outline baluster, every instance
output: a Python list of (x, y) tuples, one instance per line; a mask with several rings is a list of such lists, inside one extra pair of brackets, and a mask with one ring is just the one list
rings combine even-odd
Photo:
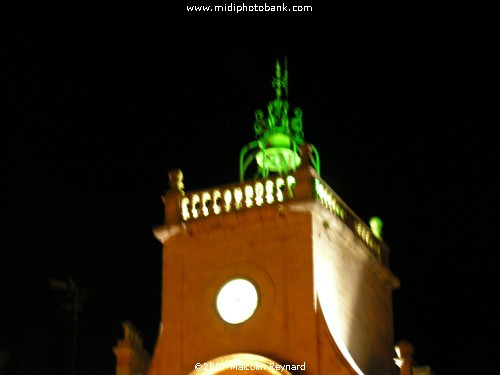
[[(290, 175), (286, 177), (287, 188), (288, 198), (293, 200), (295, 187), (296, 185), (296, 181), (294, 176)], [(315, 181), (317, 181), (316, 179)]]
[(235, 189), (234, 187), (234, 206), (236, 210), (240, 209), (242, 207), (243, 195), (242, 189), (240, 187), (236, 187)]
[(191, 200), (191, 210), (192, 216), (194, 219), (198, 218), (200, 211), (200, 196), (197, 194), (193, 194)]
[(183, 197), (181, 201), (181, 212), (183, 220), (186, 221), (190, 219), (191, 217), (189, 209), (190, 201), (188, 197)]
[(215, 190), (213, 193), (212, 198), (212, 209), (213, 213), (217, 215), (221, 212), (222, 208), (221, 209), (222, 196), (220, 191), (219, 190)]
[(208, 216), (210, 212), (209, 213), (209, 209), (211, 198), (210, 193), (208, 192), (203, 192), (202, 195), (202, 199), (201, 208), (204, 216)]
[(226, 212), (230, 212), (231, 211), (232, 201), (232, 194), (230, 190), (228, 189), (227, 188), (224, 192), (224, 201), (225, 203), (224, 208)]
[(283, 202), (284, 198), (283, 191), (284, 185), (285, 187), (285, 182), (283, 178), (279, 177), (276, 180), (276, 200), (279, 202)]
[(246, 185), (244, 189), (245, 197), (245, 206), (248, 208), (253, 206), (253, 202), (254, 192), (253, 187), (249, 185)]
[(274, 192), (273, 194), (274, 188), (274, 182), (271, 180), (267, 180), (265, 184), (266, 196), (266, 200), (267, 204), (271, 204), (274, 203)]
[(264, 200), (264, 186), (262, 182), (257, 182), (255, 185), (255, 201), (257, 206), (261, 206), (263, 204)]

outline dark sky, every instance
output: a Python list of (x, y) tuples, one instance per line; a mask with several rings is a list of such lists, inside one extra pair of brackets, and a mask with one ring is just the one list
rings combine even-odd
[(3, 14), (2, 77), (2, 208), (5, 218), (0, 274), (0, 350), (9, 353), (7, 374), (69, 374), (71, 366), (72, 322), (65, 307), (66, 292), (50, 290), (49, 278), (74, 279), (80, 290), (76, 375), (114, 373), (113, 345), (122, 334), (120, 322), (128, 319), (142, 331), (148, 351), (154, 347), (160, 315), (161, 245), (153, 236), (151, 228), (164, 222), (162, 196), (168, 187), (168, 170), (182, 168), (187, 190), (237, 182), (240, 149), (253, 139), (253, 111), (265, 108), (274, 95), (271, 85), (276, 59), (288, 58), (290, 106), (303, 109), (305, 139), (317, 147), (322, 161), (322, 177), (364, 221), (377, 214), (384, 221), (384, 238), (391, 248), (391, 268), (401, 281), (401, 288), (394, 292), (395, 340), (407, 339), (415, 345), (418, 364), (432, 366), (439, 374), (490, 374), (500, 349), (495, 333), (498, 329), (496, 300), (498, 281), (498, 228), (495, 206), (498, 182), (497, 117), (493, 115), (494, 70), (497, 45), (490, 43), (493, 28), (488, 11), (449, 1), (421, 2), (314, 6), (312, 13), (194, 14), (179, 6), (122, 5), (32, 9)]

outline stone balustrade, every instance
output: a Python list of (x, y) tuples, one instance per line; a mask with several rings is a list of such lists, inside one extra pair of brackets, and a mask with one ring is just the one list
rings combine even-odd
[[(379, 261), (386, 263), (387, 255), (387, 247), (383, 246), (383, 242), (375, 236), (369, 226), (364, 223), (320, 177), (314, 174), (299, 177), (299, 175), (293, 174), (264, 179), (249, 180), (243, 182), (225, 186), (184, 193), (181, 172), (176, 170), (174, 174), (179, 180), (172, 182), (172, 186), (180, 187), (170, 192), (169, 201), (177, 207), (166, 207), (169, 211), (166, 217), (177, 217), (176, 221), (183, 222), (188, 222), (211, 216), (268, 205), (281, 204), (286, 201), (293, 200), (317, 200), (333, 214), (339, 218), (361, 239)], [(308, 193), (297, 198), (295, 193), (298, 188), (297, 184), (311, 184), (312, 188), (299, 189)], [(177, 212), (172, 215), (172, 209)]]

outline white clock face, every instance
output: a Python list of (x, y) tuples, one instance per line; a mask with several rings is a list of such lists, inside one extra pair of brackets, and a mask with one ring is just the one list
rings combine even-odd
[(251, 317), (257, 308), (258, 300), (258, 296), (257, 291), (253, 284), (244, 279), (234, 279), (225, 284), (220, 291), (216, 301), (217, 309), (221, 317), (227, 322), (233, 324), (242, 323)]

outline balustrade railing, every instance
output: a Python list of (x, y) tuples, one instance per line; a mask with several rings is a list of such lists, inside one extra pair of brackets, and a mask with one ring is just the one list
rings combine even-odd
[(294, 195), (295, 179), (292, 175), (262, 180), (247, 181), (238, 184), (188, 193), (182, 197), (180, 203), (182, 220), (187, 221), (203, 217), (236, 211), (245, 208), (250, 208), (256, 206), (270, 205), (292, 199)]
[[(256, 207), (275, 204), (294, 199), (294, 194), (297, 182), (294, 175), (286, 175), (273, 178), (253, 180), (231, 185), (192, 192), (187, 193), (180, 197), (180, 211), (182, 220), (186, 222), (205, 217)], [(370, 229), (337, 195), (320, 177), (312, 177), (308, 180), (299, 183), (314, 183), (313, 196), (301, 198), (316, 199), (320, 202), (333, 214), (342, 220), (367, 246), (375, 257), (382, 261), (382, 241), (377, 238)]]
[(324, 206), (332, 213), (344, 221), (344, 222), (368, 247), (372, 253), (377, 259), (382, 260), (382, 242), (377, 238), (375, 236), (371, 230), (337, 195), (324, 181), (319, 178), (315, 178), (314, 181), (316, 195)]

